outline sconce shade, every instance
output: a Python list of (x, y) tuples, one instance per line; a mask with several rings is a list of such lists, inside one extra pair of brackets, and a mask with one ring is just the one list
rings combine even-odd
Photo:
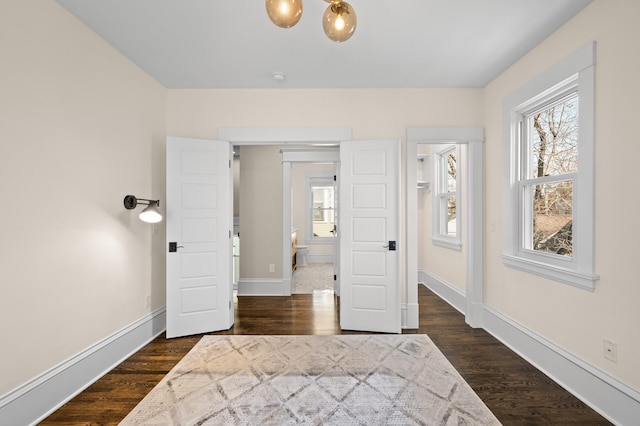
[(157, 202), (151, 201), (149, 205), (139, 214), (139, 218), (143, 221), (149, 223), (157, 223), (162, 220), (162, 216), (157, 206)]
[(276, 25), (282, 28), (289, 28), (295, 25), (300, 20), (302, 13), (302, 0), (266, 0), (266, 11), (271, 21)]
[(159, 200), (155, 200), (145, 199), (138, 198), (132, 195), (127, 195), (124, 199), (124, 205), (126, 209), (130, 210), (135, 208), (139, 204), (147, 205), (147, 207), (140, 213), (139, 218), (143, 221), (149, 223), (159, 223), (162, 219), (162, 215), (158, 207), (159, 205)]
[(333, 0), (325, 12), (323, 19), (323, 28), (325, 33), (328, 38), (336, 42), (343, 42), (349, 39), (355, 31), (357, 20), (355, 12), (352, 6), (346, 2)]

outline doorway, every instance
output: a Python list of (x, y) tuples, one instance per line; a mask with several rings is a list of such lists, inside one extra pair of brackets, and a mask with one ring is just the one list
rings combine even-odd
[[(249, 209), (260, 212), (264, 223), (280, 223), (281, 226), (266, 227), (257, 220), (243, 221), (241, 211), (239, 219), (242, 251), (241, 270), (253, 263), (244, 279), (241, 275), (238, 285), (238, 295), (273, 295), (284, 296), (291, 295), (291, 270), (292, 266), (291, 245), (291, 228), (292, 220), (291, 201), (284, 200), (291, 197), (291, 168), (283, 169), (282, 153), (271, 148), (275, 146), (284, 147), (298, 147), (303, 150), (318, 147), (336, 146), (342, 141), (351, 140), (351, 128), (302, 128), (298, 129), (278, 128), (220, 128), (219, 139), (228, 141), (241, 151), (246, 147), (251, 147), (254, 153), (246, 169), (256, 172), (251, 178), (256, 182), (254, 193), (250, 194), (250, 204)], [(268, 234), (255, 241), (248, 241), (253, 230), (246, 227), (262, 227), (261, 232)], [(266, 191), (260, 190), (269, 186), (270, 197), (264, 197)], [(273, 187), (281, 188), (276, 195), (273, 191)], [(259, 147), (269, 148), (260, 153)], [(322, 157), (313, 160), (325, 162)], [(277, 164), (277, 170), (273, 169), (273, 164)], [(245, 209), (244, 204), (239, 210)], [(332, 162), (333, 158), (327, 161)]]
[(304, 294), (327, 293), (333, 296), (334, 290), (336, 235), (335, 237), (337, 209), (336, 196), (336, 163), (310, 163), (294, 162), (292, 166), (291, 192), (292, 196), (292, 232), (296, 232), (296, 242), (292, 246), (293, 253), (292, 284), (292, 294)]
[[(418, 152), (418, 145), (440, 145), (444, 144), (465, 145), (467, 157), (466, 176), (463, 182), (467, 190), (462, 201), (467, 207), (466, 219), (463, 218), (467, 234), (466, 245), (466, 267), (464, 295), (446, 286), (435, 289), (436, 293), (464, 314), (466, 322), (473, 327), (482, 327), (483, 293), (483, 150), (483, 129), (479, 127), (421, 127), (407, 129), (406, 159), (407, 241), (407, 271), (408, 301), (417, 300), (417, 294), (412, 294), (417, 288), (419, 280), (418, 243), (418, 190), (414, 182), (417, 182), (419, 157)], [(417, 318), (414, 314), (408, 318)]]
[[(327, 278), (331, 283), (332, 292), (339, 296), (339, 247), (336, 228), (338, 210), (337, 197), (337, 166), (339, 162), (339, 147), (308, 147), (302, 148), (281, 149), (282, 157), (283, 219), (283, 255), (285, 259), (293, 258), (293, 267), (283, 271), (283, 288), (288, 284), (290, 294), (294, 292), (295, 281), (307, 275), (312, 280), (315, 271), (322, 276), (321, 282), (326, 283)], [(288, 245), (287, 231), (291, 227), (291, 234), (296, 236), (295, 241)], [(298, 266), (299, 262), (313, 266)]]

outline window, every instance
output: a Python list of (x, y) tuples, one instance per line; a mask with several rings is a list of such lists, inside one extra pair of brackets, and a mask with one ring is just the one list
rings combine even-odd
[(321, 242), (325, 239), (334, 237), (335, 212), (335, 198), (333, 173), (320, 173), (307, 177), (308, 186), (307, 219), (307, 242), (312, 241)]
[(593, 290), (599, 277), (593, 273), (594, 212), (594, 69), (594, 44), (586, 47), (506, 99), (504, 106), (506, 162), (505, 173), (504, 249), (503, 260), (506, 265), (572, 285)]
[(459, 195), (459, 171), (460, 150), (458, 146), (451, 145), (436, 153), (435, 156), (435, 189), (432, 203), (433, 207), (433, 229), (432, 234), (433, 244), (457, 250), (461, 250), (460, 229), (461, 220), (460, 216)]

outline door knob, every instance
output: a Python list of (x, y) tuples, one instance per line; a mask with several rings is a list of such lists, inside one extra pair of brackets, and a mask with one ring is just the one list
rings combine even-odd
[(177, 242), (169, 242), (169, 252), (177, 252), (177, 249), (180, 248), (184, 248), (183, 246), (179, 246), (178, 247)]
[(390, 252), (391, 251), (395, 251), (396, 249), (396, 241), (389, 241), (389, 243), (388, 244), (383, 246), (383, 248), (388, 248)]

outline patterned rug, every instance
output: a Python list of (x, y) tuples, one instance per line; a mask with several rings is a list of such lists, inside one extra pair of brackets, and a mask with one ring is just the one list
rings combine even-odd
[(309, 263), (304, 267), (299, 267), (292, 273), (292, 294), (312, 294), (316, 291), (325, 291), (329, 290), (333, 291), (333, 283), (334, 268), (333, 263)]
[(426, 335), (266, 336), (204, 336), (123, 421), (122, 425), (282, 425), (296, 424), (337, 425), (499, 425), (499, 422)]

